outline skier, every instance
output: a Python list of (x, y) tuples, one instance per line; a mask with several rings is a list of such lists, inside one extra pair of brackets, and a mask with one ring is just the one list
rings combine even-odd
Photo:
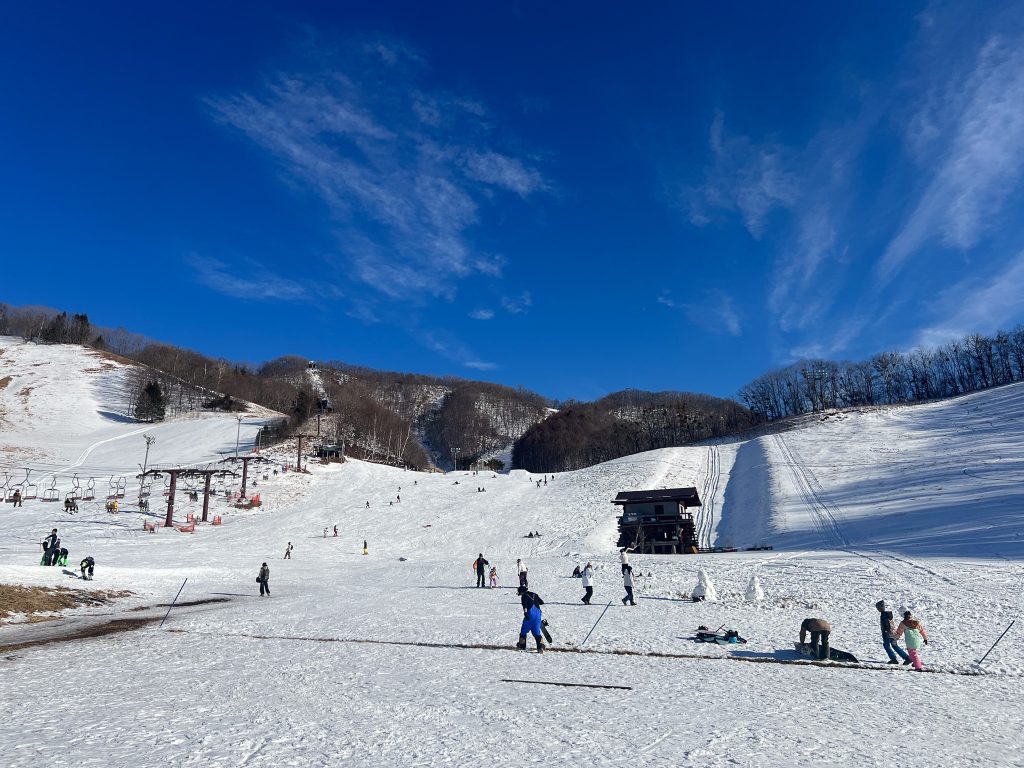
[(800, 643), (804, 644), (807, 633), (810, 633), (811, 645), (819, 660), (828, 660), (830, 656), (830, 649), (829, 640), (831, 629), (830, 623), (824, 619), (814, 618), (807, 618), (802, 623), (800, 629)]
[(283, 559), (291, 559), (291, 553), (293, 549), (293, 546), (291, 542), (288, 542), (285, 553)]
[(478, 557), (473, 565), (476, 567), (477, 579), (476, 587), (481, 588), (485, 586), (485, 578), (486, 572), (485, 568), (490, 563), (484, 558), (482, 553), (479, 553)]
[(910, 659), (917, 671), (924, 671), (920, 653), (922, 646), (928, 644), (928, 636), (922, 623), (918, 620), (913, 618), (912, 614), (909, 610), (904, 612), (903, 619), (897, 629), (893, 639), (897, 640), (905, 635), (905, 641)]
[(517, 648), (525, 651), (527, 631), (531, 633), (535, 640), (537, 652), (542, 653), (544, 648), (542, 637), (542, 615), (540, 606), (545, 602), (537, 595), (521, 585), (518, 589), (524, 616), (521, 627)]
[(585, 594), (582, 599), (582, 603), (589, 605), (593, 592), (593, 568), (590, 562), (588, 562), (582, 572), (582, 585), (585, 590)]
[(632, 568), (627, 564), (623, 572), (623, 580), (626, 596), (621, 600), (624, 606), (628, 601), (632, 606), (636, 605), (633, 595), (633, 587)]
[(892, 612), (887, 610), (884, 600), (879, 600), (875, 606), (880, 614), (880, 624), (883, 646), (889, 658), (889, 664), (899, 664), (897, 655), (902, 658), (905, 665), (911, 663), (910, 658), (906, 652), (902, 650), (894, 638), (895, 631), (893, 624), (894, 617)]
[(95, 559), (91, 556), (86, 556), (80, 563), (81, 576), (83, 580), (91, 580), (94, 573)]
[(497, 587), (498, 583), (498, 576), (497, 572), (496, 567), (492, 567), (489, 574), (489, 587), (493, 588)]
[(629, 552), (635, 551), (636, 547), (623, 547), (620, 552), (620, 561), (622, 573), (624, 574), (630, 566), (629, 561)]
[(526, 565), (519, 559), (517, 559), (517, 568), (520, 587), (528, 588), (528, 570)]
[(256, 580), (260, 587), (260, 596), (270, 595), (269, 582), (270, 570), (266, 562), (263, 562)]

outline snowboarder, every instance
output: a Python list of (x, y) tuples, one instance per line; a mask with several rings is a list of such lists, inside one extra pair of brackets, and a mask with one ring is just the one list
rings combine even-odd
[(498, 576), (497, 572), (496, 567), (492, 567), (489, 574), (489, 587), (493, 588), (497, 587), (498, 583)]
[(801, 644), (805, 642), (807, 633), (810, 634), (811, 647), (816, 652), (818, 660), (828, 660), (830, 656), (830, 648), (829, 641), (831, 626), (828, 621), (818, 618), (807, 618), (801, 623), (799, 639)]
[(260, 596), (270, 595), (269, 582), (270, 570), (266, 562), (263, 562), (256, 580), (260, 587)]
[(517, 559), (517, 568), (519, 581), (519, 585), (522, 587), (528, 588), (528, 569), (521, 559)]
[(636, 605), (633, 594), (633, 587), (632, 568), (627, 564), (623, 572), (623, 580), (626, 596), (621, 600), (624, 606), (628, 601), (632, 607)]
[(588, 562), (582, 572), (582, 585), (585, 589), (585, 593), (582, 599), (581, 599), (583, 603), (589, 605), (593, 592), (593, 568), (590, 562)]
[(291, 559), (291, 553), (293, 549), (293, 546), (291, 542), (288, 542), (284, 555), (283, 559)]
[(894, 617), (892, 612), (887, 610), (884, 600), (880, 600), (874, 605), (880, 614), (879, 619), (883, 646), (889, 658), (889, 664), (899, 664), (897, 656), (903, 659), (905, 665), (911, 663), (910, 657), (902, 649), (894, 638), (895, 630), (893, 625)]
[(482, 553), (479, 553), (478, 557), (474, 564), (477, 575), (477, 580), (476, 587), (481, 588), (485, 586), (486, 567), (490, 563), (483, 557)]
[(635, 551), (636, 547), (623, 547), (620, 551), (620, 561), (622, 573), (625, 574), (630, 567), (629, 558), (629, 552)]
[(905, 636), (905, 641), (910, 659), (917, 671), (924, 671), (923, 665), (920, 655), (920, 651), (923, 646), (928, 644), (928, 636), (922, 623), (918, 620), (913, 618), (912, 614), (909, 610), (904, 612), (903, 619), (899, 625), (894, 636), (894, 640), (898, 640), (901, 636)]
[(95, 559), (91, 556), (86, 556), (80, 563), (81, 578), (84, 580), (91, 580), (94, 573)]
[(524, 616), (521, 627), (517, 648), (525, 651), (527, 631), (534, 636), (537, 653), (542, 653), (544, 649), (542, 638), (543, 620), (540, 606), (544, 604), (543, 600), (536, 594), (521, 586), (518, 589)]

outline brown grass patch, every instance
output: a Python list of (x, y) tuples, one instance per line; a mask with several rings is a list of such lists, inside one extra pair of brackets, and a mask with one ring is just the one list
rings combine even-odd
[(46, 615), (40, 615), (83, 606), (95, 606), (104, 605), (115, 599), (133, 595), (130, 591), (122, 590), (117, 591), (105, 590), (94, 591), (74, 590), (63, 587), (31, 587), (0, 584), (0, 623), (14, 614), (27, 614), (29, 623), (50, 620), (57, 617)]
[(0, 390), (4, 389), (10, 384), (13, 379), (13, 376), (6, 376), (0, 379)]

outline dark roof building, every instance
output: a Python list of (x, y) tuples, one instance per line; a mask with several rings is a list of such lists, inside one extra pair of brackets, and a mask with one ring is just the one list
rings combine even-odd
[(652, 554), (675, 554), (696, 553), (699, 547), (693, 517), (688, 510), (693, 507), (701, 507), (701, 502), (696, 488), (661, 489), (620, 492), (612, 502), (623, 507), (623, 513), (619, 520), (619, 547), (629, 547), (641, 552)]

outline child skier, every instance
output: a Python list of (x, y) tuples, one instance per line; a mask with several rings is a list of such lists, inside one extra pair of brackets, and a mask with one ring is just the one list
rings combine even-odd
[(910, 660), (917, 671), (924, 671), (923, 664), (920, 657), (920, 651), (923, 646), (928, 644), (928, 636), (922, 623), (918, 620), (914, 619), (910, 611), (904, 611), (903, 620), (898, 627), (893, 640), (898, 640), (901, 636), (905, 636), (905, 642)]
[(524, 616), (521, 627), (517, 648), (525, 651), (527, 631), (534, 636), (537, 653), (542, 653), (544, 648), (542, 637), (542, 615), (540, 606), (545, 602), (538, 595), (521, 586), (518, 590), (521, 600)]

